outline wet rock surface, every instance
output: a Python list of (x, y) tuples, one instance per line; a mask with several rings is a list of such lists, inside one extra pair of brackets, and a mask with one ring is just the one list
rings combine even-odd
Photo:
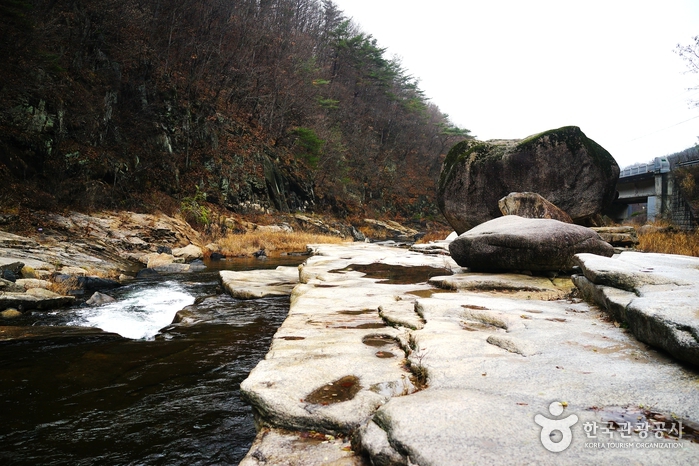
[[(313, 245), (315, 254), (300, 268), (300, 283), (292, 292), (290, 314), (275, 336), (268, 355), (240, 386), (256, 411), (258, 421), (273, 432), (284, 429), (282, 437), (271, 436), (265, 427), (242, 464), (310, 464), (328, 451), (293, 442), (309, 431), (330, 435), (352, 435), (354, 450), (367, 456), (373, 464), (451, 465), (509, 463), (513, 464), (684, 463), (699, 455), (699, 445), (669, 432), (670, 423), (698, 423), (699, 399), (695, 396), (699, 373), (644, 345), (628, 331), (615, 325), (601, 310), (569, 295), (570, 279), (563, 277), (533, 284), (532, 277), (514, 274), (484, 276), (465, 272), (447, 258), (417, 254), (400, 249), (354, 243), (350, 245)], [(655, 448), (590, 448), (590, 442), (643, 442), (640, 431), (631, 431), (632, 440), (624, 440), (616, 423), (608, 435), (597, 432), (591, 437), (586, 426), (608, 427), (613, 410), (632, 411), (640, 405), (666, 416), (667, 430), (650, 432)], [(405, 267), (430, 266), (452, 269), (456, 274), (430, 277), (429, 282), (452, 290), (438, 289), (427, 283), (411, 284), (385, 283), (349, 266), (375, 263)], [(578, 417), (572, 428), (572, 444), (556, 455), (544, 448), (536, 419), (567, 419), (571, 414)], [(326, 401), (343, 392), (335, 384), (346, 381), (352, 394), (336, 404)], [(339, 450), (335, 444), (317, 448)], [(560, 405), (561, 413), (550, 409)], [(366, 328), (383, 323), (384, 327)]]
[(699, 307), (696, 302), (699, 295), (699, 258), (674, 255), (631, 252), (624, 252), (610, 259), (581, 253), (576, 258), (584, 274), (574, 278), (575, 283), (587, 298), (601, 306), (616, 320), (624, 324), (639, 340), (664, 350), (680, 360), (699, 367)]
[(588, 228), (551, 219), (534, 219), (509, 215), (485, 222), (461, 235), (450, 244), (449, 249), (452, 257), (460, 265), (475, 271), (500, 271), (504, 270), (527, 271), (567, 271), (573, 267), (573, 256), (578, 253), (590, 253), (611, 256), (614, 252), (613, 248), (601, 239), (597, 233)]

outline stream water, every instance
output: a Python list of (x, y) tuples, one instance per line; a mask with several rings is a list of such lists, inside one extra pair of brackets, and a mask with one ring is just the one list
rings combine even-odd
[[(246, 453), (255, 435), (251, 408), (239, 397), (239, 384), (268, 350), (272, 336), (288, 313), (289, 298), (271, 298), (247, 301), (235, 300), (220, 291), (217, 271), (221, 268), (241, 270), (299, 264), (303, 258), (290, 257), (272, 261), (243, 260), (213, 263), (203, 272), (137, 282), (110, 292), (119, 302), (95, 308), (79, 307), (48, 313), (33, 313), (0, 325), (64, 326), (69, 325), (96, 326), (121, 335), (44, 335), (40, 338), (0, 342), (0, 464), (7, 465), (152, 465), (238, 464)], [(190, 325), (170, 325), (176, 312), (196, 301), (198, 323)]]

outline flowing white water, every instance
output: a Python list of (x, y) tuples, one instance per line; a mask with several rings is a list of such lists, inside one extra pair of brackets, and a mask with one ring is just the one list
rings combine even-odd
[(118, 298), (117, 302), (99, 306), (81, 309), (76, 312), (77, 316), (69, 325), (98, 327), (105, 331), (117, 333), (124, 337), (134, 339), (152, 339), (160, 329), (172, 323), (175, 314), (183, 308), (194, 303), (195, 298), (176, 282), (170, 281), (158, 284), (154, 284), (152, 287), (132, 292)]

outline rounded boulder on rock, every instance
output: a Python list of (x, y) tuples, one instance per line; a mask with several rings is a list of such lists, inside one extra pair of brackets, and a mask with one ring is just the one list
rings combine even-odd
[(522, 193), (511, 193), (497, 202), (500, 210), (503, 215), (515, 215), (527, 218), (545, 218), (557, 220), (567, 223), (573, 223), (571, 217), (566, 213), (537, 193), (526, 192)]
[(610, 257), (615, 253), (612, 246), (602, 240), (597, 233), (588, 228), (551, 219), (532, 219), (511, 215), (488, 221), (464, 233), (451, 243), (449, 247), (452, 258), (461, 266), (476, 271), (526, 270), (531, 271), (569, 271), (575, 264), (573, 260), (575, 254), (585, 252)]
[(577, 223), (582, 223), (587, 219), (602, 212), (615, 198), (619, 167), (609, 152), (588, 137), (578, 127), (570, 126), (544, 132), (521, 140), (502, 140), (485, 142), (474, 140), (461, 141), (448, 152), (440, 175), (437, 200), (440, 210), (453, 228), (460, 234), (484, 222), (500, 216), (498, 201), (511, 192), (536, 192), (565, 212)]

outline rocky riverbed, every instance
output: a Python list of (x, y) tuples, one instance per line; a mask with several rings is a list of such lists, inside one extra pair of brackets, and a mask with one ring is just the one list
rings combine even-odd
[[(312, 245), (314, 255), (299, 267), (299, 284), (293, 288), (289, 316), (275, 335), (269, 353), (240, 386), (243, 394), (255, 408), (259, 430), (257, 439), (242, 464), (394, 464), (447, 465), (507, 463), (513, 464), (690, 463), (699, 456), (699, 399), (696, 395), (699, 382), (697, 366), (689, 366), (637, 340), (625, 324), (613, 321), (605, 310), (580, 299), (569, 277), (548, 278), (514, 274), (473, 274), (460, 269), (448, 256), (354, 242), (350, 245)], [(279, 275), (288, 284), (288, 270)], [(442, 247), (420, 248), (434, 253)]]
[[(449, 255), (449, 242), (436, 242), (407, 249), (360, 242), (337, 245), (311, 245), (312, 255), (300, 266), (248, 272), (220, 272), (223, 288), (238, 300), (290, 294), (290, 313), (273, 338), (268, 354), (241, 384), (241, 392), (255, 410), (259, 435), (242, 464), (378, 464), (456, 465), (507, 462), (514, 464), (646, 463), (685, 464), (699, 456), (699, 374), (696, 357), (699, 316), (694, 301), (699, 265), (696, 258), (626, 252), (610, 258), (588, 254), (576, 255), (577, 272), (572, 276), (471, 272), (458, 266)], [(52, 303), (38, 282), (58, 274), (87, 280), (110, 274), (115, 282), (127, 280), (142, 266), (163, 272), (182, 271), (196, 260), (201, 240), (187, 225), (170, 218), (124, 213), (117, 215), (83, 215), (55, 216), (32, 238), (0, 233), (0, 266), (16, 275), (35, 273), (36, 277), (3, 282), (3, 300), (22, 294), (25, 300), (18, 314), (31, 310), (30, 302)], [(1, 327), (0, 340), (33, 338), (33, 327)], [(186, 325), (199, 318), (186, 308), (175, 319)], [(80, 329), (64, 328), (60, 332), (85, 332)]]
[[(22, 236), (0, 231), (0, 312), (3, 318), (19, 317), (26, 312), (50, 310), (72, 304), (77, 297), (87, 299), (95, 292), (117, 287), (133, 278), (139, 269), (147, 267), (156, 273), (184, 272), (197, 265), (191, 262), (202, 257), (199, 234), (183, 221), (163, 215), (140, 214), (131, 212), (106, 212), (89, 215), (74, 212), (64, 215), (47, 213), (36, 218), (37, 230), (30, 236)], [(9, 334), (0, 327), (0, 339), (10, 338)]]

